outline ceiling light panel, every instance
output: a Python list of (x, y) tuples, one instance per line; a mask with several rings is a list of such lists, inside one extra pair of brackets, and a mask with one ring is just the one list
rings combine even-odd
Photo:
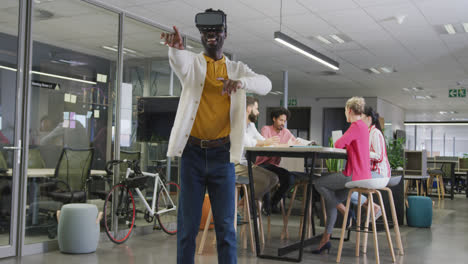
[(451, 24), (445, 24), (444, 27), (448, 34), (456, 34), (456, 32), (454, 26)]
[(337, 42), (341, 44), (344, 43), (345, 43), (345, 41), (337, 35), (330, 35), (330, 37), (337, 41)]
[(390, 67), (380, 67), (381, 70), (386, 73), (390, 73), (394, 72), (394, 69)]
[(466, 33), (468, 33), (468, 23), (462, 23), (462, 25)]
[(317, 39), (328, 45), (332, 44), (333, 43), (324, 37), (319, 35), (319, 36), (316, 37)]

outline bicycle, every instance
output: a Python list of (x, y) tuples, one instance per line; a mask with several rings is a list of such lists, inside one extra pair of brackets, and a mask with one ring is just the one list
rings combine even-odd
[[(155, 216), (158, 221), (160, 227), (166, 234), (173, 235), (177, 233), (177, 214), (178, 198), (180, 190), (179, 185), (173, 182), (166, 183), (159, 173), (142, 172), (138, 165), (138, 161), (120, 160), (111, 160), (106, 165), (106, 171), (108, 175), (112, 175), (112, 166), (119, 164), (127, 164), (127, 168), (125, 178), (113, 186), (107, 195), (104, 204), (104, 222), (106, 234), (112, 242), (119, 244), (124, 243), (130, 236), (135, 225), (136, 212), (135, 201), (133, 196), (134, 190), (146, 208), (144, 215), (144, 219), (149, 223), (153, 222)], [(146, 186), (147, 182), (151, 177), (154, 178), (154, 186), (151, 204), (151, 207), (142, 192)]]

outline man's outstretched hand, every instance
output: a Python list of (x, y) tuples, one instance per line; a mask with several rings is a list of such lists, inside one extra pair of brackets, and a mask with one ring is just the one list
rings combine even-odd
[(183, 40), (176, 26), (173, 26), (174, 32), (175, 33), (161, 33), (161, 39), (164, 39), (165, 43), (166, 44), (170, 47), (175, 48), (180, 50), (184, 50)]
[(226, 93), (230, 96), (231, 94), (236, 92), (237, 90), (242, 88), (242, 84), (240, 81), (230, 80), (231, 79), (226, 80), (223, 78), (218, 78), (216, 79), (223, 82), (223, 88), (222, 95), (226, 94)]

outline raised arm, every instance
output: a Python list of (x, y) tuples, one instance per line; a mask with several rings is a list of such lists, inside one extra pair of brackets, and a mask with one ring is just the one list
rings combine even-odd
[(161, 33), (161, 39), (164, 39), (165, 43), (169, 46), (168, 57), (169, 55), (169, 62), (171, 67), (179, 78), (183, 79), (187, 74), (193, 61), (191, 58), (195, 55), (193, 53), (185, 50), (182, 37), (176, 26), (173, 26), (174, 33)]
[(266, 76), (259, 74), (256, 73), (250, 69), (247, 65), (243, 64), (242, 63), (243, 69), (243, 76), (238, 80), (242, 83), (242, 88), (246, 90), (246, 92), (250, 92), (255, 93), (260, 95), (264, 95), (268, 94), (271, 90), (272, 86), (271, 82)]

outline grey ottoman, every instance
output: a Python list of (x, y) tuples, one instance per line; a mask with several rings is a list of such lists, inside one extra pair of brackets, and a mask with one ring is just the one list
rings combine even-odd
[(99, 221), (103, 214), (99, 214), (96, 205), (79, 203), (76, 204), (68, 204), (63, 206), (61, 211), (58, 212), (59, 223), (58, 226), (58, 240), (60, 251), (67, 253), (72, 253), (76, 254), (81, 253), (88, 253), (95, 252), (98, 244), (100, 232)]

